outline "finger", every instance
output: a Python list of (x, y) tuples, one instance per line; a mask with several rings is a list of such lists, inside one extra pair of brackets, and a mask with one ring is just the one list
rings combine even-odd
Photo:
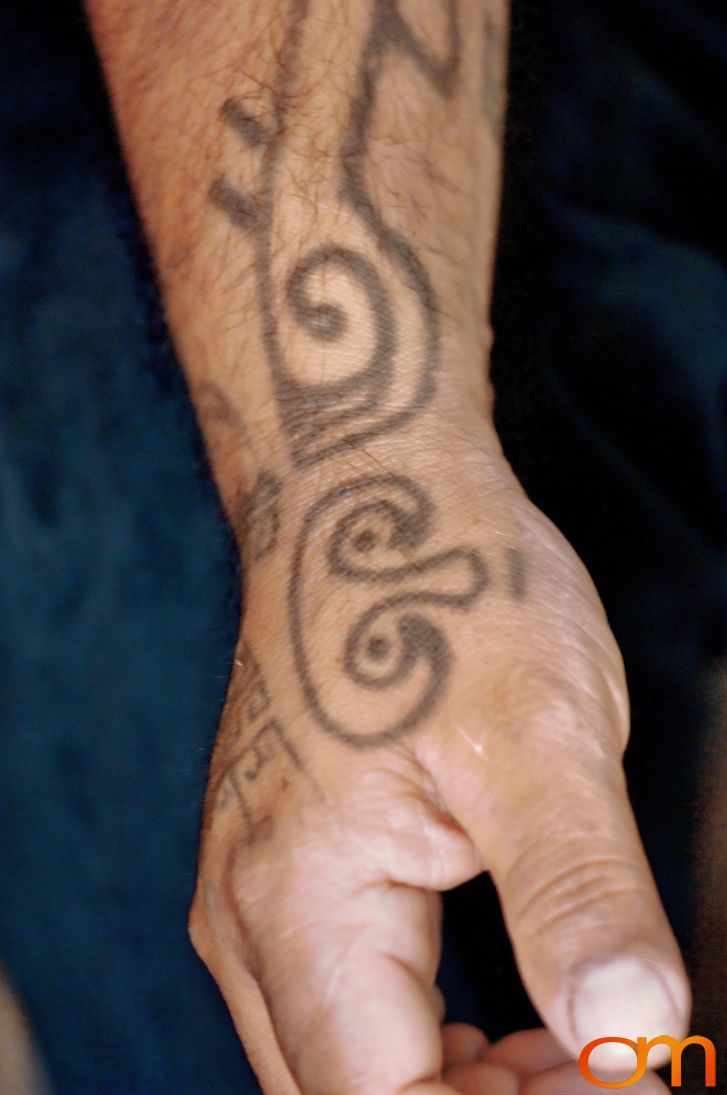
[[(573, 683), (553, 680), (552, 675), (523, 673), (512, 677), (501, 698), (499, 720), (488, 727), (488, 748), (468, 751), (469, 789), (460, 778), (456, 794), (441, 788), (452, 813), (472, 837), (496, 882), (522, 978), (543, 1021), (575, 1059), (586, 1043), (599, 1037), (684, 1036), (689, 1010), (689, 989), (679, 951), (662, 907), (643, 849), (629, 802), (620, 761), (619, 730), (608, 723), (616, 718), (614, 705)], [(629, 1048), (611, 1043), (593, 1052), (596, 1067), (628, 1062)], [(490, 773), (480, 768), (478, 794), (474, 792), (473, 757), (509, 774), (494, 791), (487, 786)], [(669, 1052), (649, 1056), (651, 1066), (663, 1063)]]
[(443, 1061), (445, 1069), (472, 1062), (482, 1057), (488, 1048), (488, 1040), (482, 1031), (472, 1025), (464, 1023), (451, 1023), (443, 1027), (442, 1032)]
[(570, 1056), (556, 1040), (550, 1032), (542, 1027), (532, 1030), (518, 1031), (485, 1048), (480, 1059), (491, 1064), (496, 1064), (509, 1068), (521, 1076), (536, 1074), (570, 1060)]
[(280, 1048), (266, 1003), (258, 986), (239, 957), (239, 948), (236, 944), (233, 927), (220, 947), (209, 945), (209, 934), (196, 923), (192, 932), (195, 948), (206, 963), (224, 998), (249, 1064), (253, 1070), (264, 1095), (301, 1095), (300, 1088), (291, 1073)]
[(453, 1067), (444, 1073), (444, 1078), (449, 1090), (453, 1090), (462, 1095), (519, 1095), (520, 1085), (516, 1075), (509, 1070), (497, 1065), (490, 1066), (480, 1063), (476, 1064), (472, 1063)]
[(260, 988), (287, 1066), (304, 1095), (392, 1095), (447, 1091), (441, 1084), (442, 1046), (437, 998), (432, 992), (440, 951), (438, 918), (431, 914), (436, 895), (383, 879), (362, 881), (359, 873), (347, 875), (338, 849), (329, 864), (318, 862), (316, 873), (300, 862), (274, 879), (263, 900), (238, 898), (253, 971)]
[(429, 989), (430, 997), (430, 1004), (435, 1015), (440, 1025), (443, 1023), (446, 1015), (446, 1002), (443, 994), (440, 988), (435, 984)]
[[(527, 1080), (521, 1090), (521, 1095), (593, 1095), (599, 1089), (582, 1075), (574, 1061), (564, 1065), (557, 1066)], [(654, 1072), (647, 1072), (643, 1079), (628, 1087), (628, 1091), (640, 1095), (667, 1095), (668, 1089)], [(627, 1069), (622, 1078), (626, 1079), (634, 1071)], [(612, 1073), (611, 1076), (622, 1076), (622, 1072)]]

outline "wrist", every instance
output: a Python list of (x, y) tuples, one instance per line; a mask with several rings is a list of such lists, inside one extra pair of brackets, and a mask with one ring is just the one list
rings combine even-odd
[[(244, 376), (239, 363), (218, 359), (214, 368), (215, 382), (200, 378), (210, 375), (213, 353), (205, 348), (205, 360), (186, 361), (191, 393), (209, 452), (212, 468), (228, 518), (242, 548), (254, 527), (257, 540), (261, 519), (277, 524), (275, 516), (283, 489), (288, 499), (304, 505), (323, 490), (346, 480), (380, 472), (431, 476), (438, 479), (453, 475), (466, 480), (474, 464), (493, 457), (500, 464), (501, 450), (492, 420), (493, 398), (483, 349), (476, 355), (451, 352), (429, 402), (413, 410), (401, 428), (386, 430), (386, 419), (394, 411), (386, 401), (379, 404), (365, 422), (372, 436), (361, 439), (362, 426), (354, 405), (339, 434), (316, 436), (315, 405), (312, 424), (306, 420), (305, 390), (299, 400), (301, 406), (299, 416), (286, 416), (269, 379), (250, 386), (250, 373), (257, 369), (263, 378), (266, 366), (259, 354), (244, 355)], [(257, 548), (244, 547), (247, 558), (268, 554), (268, 531)], [(297, 362), (299, 375), (311, 375), (313, 364)], [(332, 442), (343, 440), (337, 448)]]
[(438, 514), (437, 525), (444, 546), (448, 529), (462, 528), (478, 518), (482, 500), (518, 485), (504, 458), (491, 419), (478, 413), (472, 406), (461, 405), (452, 414), (424, 416), (417, 429), (335, 457), (311, 469), (297, 470), (290, 459), (271, 460), (219, 484), (238, 545), (246, 581), (264, 587), (286, 573), (295, 547), (295, 541), (310, 512), (326, 497), (357, 490), (366, 482), (386, 488), (387, 483), (404, 482), (424, 491)]

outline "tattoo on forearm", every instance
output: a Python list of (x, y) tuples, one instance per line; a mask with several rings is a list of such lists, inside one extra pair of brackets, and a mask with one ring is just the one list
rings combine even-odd
[(258, 120), (247, 113), (241, 105), (233, 99), (228, 99), (223, 105), (220, 112), (221, 119), (239, 134), (241, 138), (249, 147), (253, 148), (267, 144), (272, 138), (272, 134), (265, 129)]
[(244, 421), (220, 386), (211, 381), (205, 380), (195, 385), (192, 394), (197, 415), (201, 423), (212, 433), (224, 432), (235, 445), (242, 445), (254, 455), (254, 446)]
[[(488, 582), (488, 572), (477, 550), (458, 547), (432, 554), (422, 554), (433, 524), (433, 506), (424, 491), (406, 476), (384, 475), (355, 479), (328, 492), (310, 510), (297, 537), (289, 586), (290, 627), (297, 670), (308, 707), (321, 729), (350, 746), (365, 748), (388, 743), (420, 725), (443, 695), (451, 669), (451, 649), (439, 616), (433, 619), (432, 609), (466, 610), (478, 599)], [(320, 611), (329, 612), (333, 633), (330, 643), (308, 643), (307, 628)], [(335, 632), (348, 620), (353, 620), (336, 650)], [(322, 550), (327, 570), (324, 582), (316, 572)], [(326, 623), (316, 625), (319, 636)], [(336, 708), (335, 695), (343, 697)]]
[[(208, 197), (236, 229), (249, 233), (256, 259), (254, 267), (263, 341), (282, 430), (295, 465), (303, 469), (406, 425), (433, 400), (440, 363), (440, 306), (428, 272), (412, 243), (387, 222), (367, 183), (371, 133), (387, 66), (405, 60), (424, 80), (431, 94), (448, 100), (455, 93), (462, 53), (457, 0), (442, 0), (447, 14), (446, 46), (438, 55), (425, 46), (402, 14), (399, 0), (370, 0), (371, 13), (335, 162), (338, 182), (334, 201), (342, 225), (353, 216), (366, 229), (363, 245), (346, 246), (353, 236), (323, 238), (284, 269), (274, 243), (289, 158), (299, 154), (288, 138), (290, 104), (295, 101), (303, 33), (309, 11), (307, 0), (289, 0), (289, 22), (269, 119), (254, 118), (241, 100), (232, 97), (221, 106), (220, 117), (259, 165), (259, 184), (245, 194), (222, 176), (213, 180)], [(453, 645), (445, 632), (446, 614), (469, 611), (492, 580), (479, 551), (466, 546), (435, 551), (427, 547), (434, 523), (434, 506), (421, 486), (403, 475), (382, 474), (355, 479), (326, 492), (307, 512), (295, 542), (288, 589), (289, 624), (296, 669), (307, 707), (320, 729), (358, 750), (391, 742), (420, 726), (443, 699), (453, 667)], [(248, 649), (238, 703), (246, 714), (243, 749), (223, 763), (225, 793), (236, 796), (249, 817), (248, 787), (269, 770), (273, 756), (285, 757), (295, 770), (303, 770), (299, 756), (272, 712), (262, 676)], [(265, 470), (240, 505), (239, 522), (249, 534), (253, 561), (273, 552), (279, 533), (279, 481)], [(495, 135), (502, 126), (503, 44), (490, 18), (484, 21), (483, 109)], [(526, 595), (526, 570), (523, 555), (515, 548), (506, 553), (504, 584), (515, 601)], [(305, 342), (320, 359), (319, 380), (306, 379), (292, 354)], [(350, 361), (360, 361), (363, 344), (367, 359), (352, 370)]]
[(216, 207), (225, 213), (230, 221), (235, 227), (245, 230), (255, 227), (257, 223), (257, 212), (253, 200), (230, 185), (222, 178), (218, 178), (212, 184), (209, 191), (209, 198)]
[(282, 482), (269, 472), (264, 470), (259, 473), (254, 487), (249, 493), (245, 494), (239, 503), (235, 526), (246, 547), (247, 561), (253, 563), (260, 561), (270, 555), (277, 545), (280, 529), (279, 497), (283, 488)]
[[(308, 8), (306, 0), (290, 0), (291, 21), (274, 96), (273, 118), (267, 128), (248, 113), (241, 102), (231, 99), (224, 103), (219, 116), (261, 159), (261, 182), (255, 200), (219, 177), (211, 184), (210, 199), (237, 228), (252, 231), (257, 254), (256, 273), (264, 342), (282, 426), (295, 463), (301, 468), (369, 441), (408, 422), (433, 399), (440, 354), (439, 307), (426, 269), (411, 244), (388, 224), (366, 188), (365, 167), (372, 118), (385, 65), (404, 55), (440, 97), (452, 95), (460, 62), (461, 44), (455, 0), (445, 0), (448, 17), (448, 47), (443, 60), (429, 53), (403, 18), (396, 0), (373, 0), (370, 28), (362, 48), (354, 95), (340, 149), (340, 203), (362, 221), (372, 237), (367, 255), (330, 240), (309, 252), (288, 272), (285, 286), (277, 285), (272, 266), (273, 223), (282, 164), (286, 155), (286, 111), (293, 96), (301, 35)], [(298, 326), (316, 344), (340, 344), (342, 362), (351, 361), (351, 347), (370, 332), (352, 329), (351, 314), (343, 302), (354, 292), (371, 316), (374, 338), (368, 360), (354, 371), (340, 370), (339, 375), (312, 382), (301, 379), (289, 361), (281, 331), (281, 298)], [(386, 286), (393, 273), (403, 293), (409, 318), (406, 345), (402, 345), (396, 301)], [(325, 298), (325, 277), (331, 270), (339, 275), (338, 302)], [(411, 314), (417, 315), (418, 330), (411, 330)], [(413, 345), (418, 347), (415, 364), (411, 363)]]

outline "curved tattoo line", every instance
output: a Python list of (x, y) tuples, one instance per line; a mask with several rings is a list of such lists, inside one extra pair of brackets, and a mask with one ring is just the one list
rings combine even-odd
[[(389, 526), (386, 548), (416, 550), (430, 535), (433, 506), (419, 486), (405, 476), (381, 475), (353, 480), (329, 491), (307, 513), (296, 540), (289, 583), (288, 596), (291, 636), (295, 662), (306, 704), (321, 728), (342, 742), (360, 749), (386, 744), (419, 725), (434, 708), (443, 691), (452, 666), (449, 643), (439, 627), (420, 612), (421, 608), (438, 606), (465, 611), (476, 599), (488, 583), (488, 574), (480, 555), (472, 549), (456, 548), (394, 566), (354, 565), (344, 555), (356, 527), (359, 531), (352, 546), (363, 555), (380, 546), (376, 533), (364, 525), (374, 517)], [(380, 691), (403, 682), (420, 661), (428, 663), (429, 677), (423, 692), (388, 725), (365, 734), (350, 728), (328, 711), (314, 683), (304, 637), (302, 598), (306, 551), (312, 538), (330, 526), (332, 508), (350, 497), (355, 506), (334, 524), (326, 550), (329, 577), (357, 585), (388, 586), (436, 574), (455, 563), (464, 563), (470, 574), (469, 587), (459, 593), (418, 589), (387, 594), (378, 600), (351, 626), (344, 644), (340, 663), (348, 679), (360, 687)], [(398, 658), (388, 667), (379, 668), (389, 652), (389, 642), (374, 633), (380, 618), (394, 614), (398, 622)], [(375, 492), (380, 496), (359, 502), (361, 495)]]
[[(306, 0), (291, 0), (292, 22), (281, 60), (281, 76), (274, 93), (275, 132), (269, 136), (230, 101), (223, 107), (222, 118), (253, 146), (263, 148), (262, 207), (254, 214), (259, 265), (257, 283), (265, 343), (278, 407), (296, 466), (305, 467), (402, 426), (433, 398), (440, 350), (438, 305), (426, 269), (409, 243), (385, 222), (365, 186), (364, 157), (383, 59), (391, 49), (404, 53), (443, 97), (452, 94), (461, 48), (455, 0), (446, 0), (449, 25), (449, 52), (442, 61), (431, 56), (406, 25), (395, 0), (375, 0), (370, 30), (362, 52), (356, 91), (340, 153), (342, 178), (339, 196), (374, 236), (379, 249), (388, 255), (419, 302), (425, 334), (425, 350), (415, 388), (402, 407), (382, 413), (375, 422), (356, 428), (356, 420), (383, 407), (392, 382), (392, 363), (397, 347), (396, 323), (381, 278), (370, 261), (345, 248), (329, 245), (314, 250), (294, 270), (287, 285), (287, 300), (295, 318), (311, 336), (327, 343), (337, 340), (345, 329), (345, 316), (338, 306), (314, 303), (306, 294), (306, 279), (323, 264), (337, 264), (363, 288), (375, 320), (376, 346), (369, 362), (354, 373), (338, 381), (313, 383), (299, 381), (287, 367), (279, 333), (271, 274), (272, 236), (272, 200), (302, 29), (308, 6)], [(239, 227), (249, 226), (250, 204), (224, 195), (225, 182), (217, 180), (212, 197)], [(337, 428), (340, 436), (328, 441), (324, 435)]]

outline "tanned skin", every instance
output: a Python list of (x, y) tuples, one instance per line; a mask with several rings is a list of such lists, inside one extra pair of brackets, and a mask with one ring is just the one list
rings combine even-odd
[[(220, 987), (265, 1095), (442, 1095), (446, 1092), (543, 1095), (591, 1090), (574, 1060), (590, 1039), (685, 1034), (691, 996), (682, 961), (653, 882), (631, 811), (621, 765), (630, 722), (622, 661), (590, 577), (563, 537), (526, 497), (503, 455), (492, 421), (489, 302), (500, 187), (507, 11), (499, 0), (91, 0), (88, 9), (107, 79), (136, 199), (156, 263), (171, 329), (244, 567), (244, 616), (206, 793), (197, 890), (191, 914), (191, 939)], [(445, 1023), (445, 1003), (434, 983), (441, 949), (441, 894), (484, 871), (496, 882), (522, 978), (546, 1029), (515, 1034), (494, 1047), (473, 1027)], [(633, 1072), (632, 1051), (610, 1047), (600, 1063)], [(633, 1090), (665, 1091), (651, 1072)]]

